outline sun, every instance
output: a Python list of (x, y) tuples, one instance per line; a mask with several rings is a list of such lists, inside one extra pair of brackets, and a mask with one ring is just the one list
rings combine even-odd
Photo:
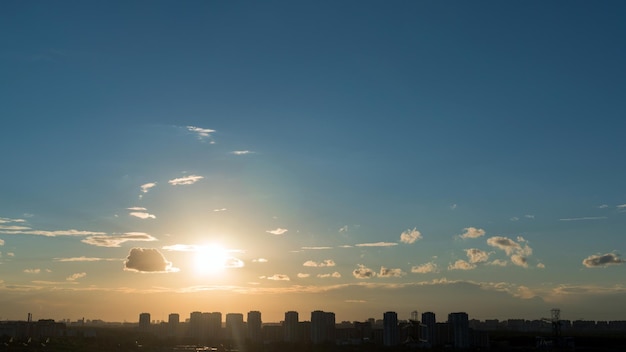
[(226, 267), (229, 256), (228, 251), (217, 245), (207, 245), (205, 246), (201, 246), (197, 249), (194, 260), (194, 267), (196, 272), (200, 274), (215, 274), (223, 271)]

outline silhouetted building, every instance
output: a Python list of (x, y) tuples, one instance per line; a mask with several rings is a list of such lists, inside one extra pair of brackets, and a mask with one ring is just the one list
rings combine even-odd
[(248, 337), (250, 341), (255, 344), (262, 343), (263, 341), (262, 327), (261, 312), (257, 311), (250, 311), (247, 315), (247, 321)]
[(286, 342), (298, 342), (298, 329), (299, 317), (298, 312), (294, 311), (286, 311), (283, 324), (284, 340)]
[(219, 312), (213, 312), (208, 314), (208, 320), (207, 325), (208, 323), (207, 332), (209, 341), (213, 342), (218, 340), (222, 338), (222, 314)]
[(239, 313), (227, 313), (226, 316), (226, 330), (227, 338), (238, 345), (244, 345), (246, 333), (245, 335), (244, 325), (243, 314)]
[(422, 324), (424, 324), (425, 325), (427, 329), (425, 339), (430, 345), (434, 345), (435, 339), (435, 334), (436, 318), (435, 313), (431, 312), (426, 312), (421, 315), (422, 320)]
[(143, 330), (148, 330), (150, 326), (150, 324), (151, 318), (150, 313), (141, 313), (139, 316), (139, 328)]
[(317, 311), (311, 312), (311, 343), (318, 344), (330, 342), (334, 342), (335, 338), (335, 314), (331, 312)]
[(383, 323), (383, 342), (384, 346), (397, 346), (399, 343), (399, 336), (400, 338), (398, 323), (397, 312), (384, 312)]
[(455, 349), (466, 349), (470, 347), (469, 324), (468, 314), (464, 312), (459, 312), (455, 313), (450, 313), (448, 317), (448, 322), (451, 335), (452, 344)]
[(201, 342), (202, 338), (203, 338), (202, 333), (203, 332), (202, 325), (202, 312), (196, 311), (190, 313), (189, 326), (189, 334), (193, 341), (197, 343)]
[(178, 334), (180, 326), (179, 321), (180, 323), (180, 318), (179, 314), (175, 313), (171, 313), (168, 317), (168, 333), (167, 331), (168, 336), (178, 336)]

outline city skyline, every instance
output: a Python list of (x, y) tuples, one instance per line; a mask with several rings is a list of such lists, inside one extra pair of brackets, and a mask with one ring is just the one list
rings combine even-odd
[(626, 3), (571, 1), (503, 3), (493, 1), (463, 2), (283, 1), (228, 3), (194, 1), (184, 2), (28, 3), (12, 1), (0, 3), (0, 71), (2, 171), (0, 185), (0, 320), (22, 319), (26, 314), (55, 319), (135, 320), (141, 311), (166, 320), (171, 312), (262, 312), (269, 321), (277, 321), (287, 311), (334, 311), (337, 321), (363, 321), (373, 312), (397, 311), (401, 320), (421, 307), (438, 315), (462, 311), (478, 319), (539, 319), (556, 306), (566, 319), (626, 320), (625, 258), (626, 204), (624, 152), (626, 148), (626, 48), (624, 44)]

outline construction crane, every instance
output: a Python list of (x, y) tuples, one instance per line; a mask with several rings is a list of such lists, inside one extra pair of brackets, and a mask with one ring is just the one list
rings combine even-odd
[[(550, 323), (552, 327), (552, 346), (558, 348), (562, 341), (561, 332), (561, 328), (560, 309), (554, 307), (551, 311), (551, 318), (541, 318), (542, 321)], [(542, 338), (541, 346), (546, 348), (546, 342)]]

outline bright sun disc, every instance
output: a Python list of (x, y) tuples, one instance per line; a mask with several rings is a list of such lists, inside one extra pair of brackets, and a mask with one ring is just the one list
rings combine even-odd
[(218, 246), (211, 245), (209, 246), (203, 246), (198, 249), (195, 256), (195, 271), (202, 274), (215, 273), (222, 271), (225, 267), (227, 262), (228, 256), (228, 252), (224, 249)]

